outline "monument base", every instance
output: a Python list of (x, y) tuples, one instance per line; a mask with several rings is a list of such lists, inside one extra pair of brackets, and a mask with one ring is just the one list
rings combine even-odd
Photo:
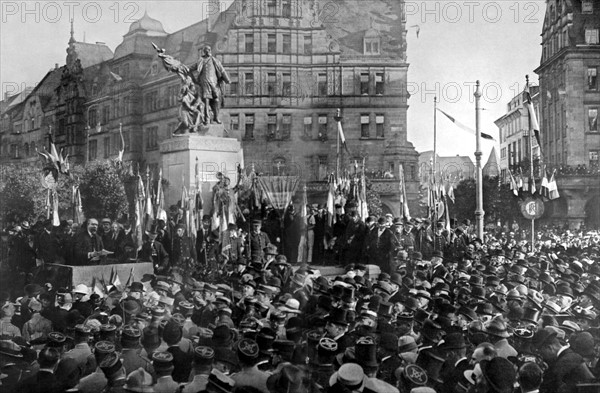
[(212, 207), (212, 188), (218, 181), (216, 176), (219, 171), (231, 179), (231, 188), (237, 183), (237, 167), (240, 163), (243, 167), (243, 151), (240, 141), (234, 138), (224, 138), (219, 135), (225, 135), (223, 124), (210, 124), (202, 129), (197, 133), (176, 135), (160, 143), (161, 163), (164, 178), (169, 181), (169, 185), (165, 190), (165, 205), (169, 206), (177, 203), (181, 198), (183, 185), (192, 192), (196, 192), (196, 167), (197, 167), (204, 205), (204, 211), (208, 212)]

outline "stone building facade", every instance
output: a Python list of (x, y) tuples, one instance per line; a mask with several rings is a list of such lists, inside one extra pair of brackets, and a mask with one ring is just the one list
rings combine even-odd
[[(90, 44), (77, 42), (72, 31), (65, 65), (49, 72), (27, 99), (3, 113), (1, 158), (3, 162), (37, 162), (30, 145), (46, 145), (50, 129), (58, 146), (68, 151), (72, 159), (82, 163), (115, 158), (121, 142), (120, 128), (125, 142), (125, 160), (134, 160), (156, 172), (161, 166), (160, 142), (170, 137), (178, 123), (180, 79), (165, 70), (153, 47), (152, 42), (193, 69), (204, 45), (209, 45), (228, 72), (232, 82), (227, 88), (221, 118), (229, 136), (242, 141), (246, 167), (252, 165), (263, 174), (298, 174), (307, 184), (310, 203), (326, 203), (327, 175), (336, 171), (353, 173), (355, 165), (362, 168), (363, 161), (373, 186), (381, 195), (385, 211), (399, 212), (398, 170), (403, 165), (409, 200), (416, 201), (418, 193), (418, 154), (407, 138), (407, 112), (408, 108), (406, 42), (402, 1), (243, 0), (236, 0), (225, 10), (216, 0), (209, 3), (212, 12), (208, 18), (173, 33), (167, 33), (160, 22), (146, 14), (130, 26), (114, 53), (102, 43)], [(334, 118), (339, 107), (348, 149), (337, 154), (337, 124)]]
[(600, 129), (598, 125), (598, 113), (600, 109), (600, 84), (597, 77), (600, 67), (600, 0), (548, 0), (542, 36), (542, 56), (540, 65), (535, 71), (540, 77), (540, 112), (542, 135), (542, 149), (543, 159), (550, 171), (556, 170), (556, 177), (561, 198), (549, 203), (544, 217), (553, 222), (578, 227), (584, 223), (590, 226), (600, 226), (600, 183), (598, 177), (598, 155), (600, 151)]

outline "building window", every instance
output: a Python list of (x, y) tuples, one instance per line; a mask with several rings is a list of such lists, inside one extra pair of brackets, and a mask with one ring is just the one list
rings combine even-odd
[(276, 74), (274, 73), (267, 73), (267, 95), (273, 98), (276, 94), (277, 87)]
[(305, 138), (312, 138), (312, 117), (308, 116), (306, 117), (304, 117), (303, 122), (304, 127), (303, 128), (303, 134)]
[(95, 127), (98, 122), (97, 115), (97, 110), (95, 109), (91, 109), (89, 110), (88, 121), (88, 126), (93, 128), (94, 127)]
[(582, 13), (585, 14), (592, 14), (593, 12), (593, 0), (582, 0)]
[(291, 74), (289, 73), (282, 73), (282, 96), (291, 96), (292, 93), (291, 88)]
[(590, 150), (589, 153), (589, 163), (590, 167), (595, 168), (597, 168), (599, 164), (599, 151), (597, 150)]
[(589, 108), (588, 111), (588, 123), (589, 131), (592, 132), (598, 132), (598, 108), (596, 107), (594, 108)]
[(146, 94), (146, 112), (151, 112), (155, 111), (159, 109), (158, 100), (158, 91), (153, 91), (151, 92)]
[(378, 37), (369, 37), (364, 39), (364, 54), (367, 55), (378, 55), (380, 52), (380, 38)]
[(267, 52), (270, 53), (276, 53), (277, 49), (276, 40), (276, 34), (268, 34), (267, 37)]
[(316, 180), (324, 180), (328, 175), (328, 156), (326, 155), (322, 155), (318, 156), (318, 175), (317, 173), (318, 179)]
[(155, 127), (151, 127), (147, 128), (146, 133), (146, 150), (153, 150), (157, 148), (158, 148), (158, 127), (154, 126)]
[(376, 137), (379, 138), (383, 138), (384, 136), (384, 121), (385, 119), (383, 114), (376, 114)]
[(152, 64), (151, 67), (151, 75), (156, 75), (158, 72), (158, 65), (156, 64)]
[(28, 143), (25, 143), (24, 146), (24, 156), (27, 157), (30, 155), (30, 148)]
[(124, 151), (126, 152), (130, 151), (130, 136), (129, 131), (124, 131), (123, 133)]
[(290, 18), (291, 16), (291, 0), (283, 0), (282, 3), (282, 17), (286, 18)]
[(167, 97), (168, 107), (172, 107), (178, 104), (179, 86), (175, 85), (173, 86), (169, 86), (167, 89)]
[(369, 138), (370, 136), (370, 132), (369, 128), (370, 124), (369, 123), (370, 119), (369, 118), (369, 114), (361, 114), (361, 138)]
[(245, 34), (245, 52), (248, 53), (253, 53), (254, 51), (254, 34), (250, 33), (251, 34)]
[(97, 156), (97, 140), (95, 139), (89, 141), (89, 160), (91, 161), (96, 160)]
[(110, 136), (103, 138), (104, 156), (104, 158), (106, 158), (110, 157), (111, 151)]
[(360, 76), (360, 94), (363, 95), (368, 95), (369, 91), (369, 73), (361, 73)]
[(327, 115), (322, 114), (324, 115), (319, 115), (318, 122), (319, 120), (319, 139), (323, 141), (328, 139), (327, 133), (328, 129), (327, 124)]
[(248, 95), (253, 95), (254, 93), (254, 74), (251, 72), (247, 73), (245, 73), (245, 94)]
[(95, 84), (92, 85), (91, 94), (92, 96), (96, 96), (98, 93), (98, 86)]
[(281, 139), (286, 140), (290, 139), (291, 133), (291, 114), (284, 114), (282, 118), (281, 137)]
[(289, 34), (283, 34), (282, 37), (282, 52), (285, 54), (290, 54), (291, 52), (291, 35)]
[(275, 114), (269, 114), (268, 117), (267, 131), (267, 135), (269, 139), (275, 139), (276, 137), (277, 119), (277, 115)]
[(375, 74), (375, 94), (378, 95), (383, 95), (384, 93), (384, 73), (380, 72), (379, 72)]
[(245, 117), (245, 139), (254, 139), (254, 114), (246, 114)]
[(110, 119), (110, 108), (107, 104), (106, 106), (103, 106), (102, 113), (102, 124), (108, 124)]
[(588, 89), (591, 90), (596, 90), (597, 88), (597, 68), (593, 67), (591, 67), (587, 69), (587, 81)]
[(122, 68), (122, 75), (119, 75), (124, 78), (125, 78), (129, 76), (129, 71), (130, 67), (129, 64), (124, 64)]
[(318, 94), (319, 96), (323, 96), (327, 95), (327, 78), (326, 73), (319, 73), (318, 76)]
[(306, 54), (310, 54), (312, 51), (312, 35), (305, 35), (304, 38), (303, 53)]
[(592, 29), (586, 28), (585, 31), (585, 40), (586, 44), (590, 45), (594, 45), (599, 43), (599, 30), (597, 29)]
[(230, 130), (239, 130), (239, 115), (237, 114), (230, 114)]
[(239, 83), (239, 76), (237, 72), (233, 72), (229, 74), (230, 76), (229, 93), (229, 95), (233, 96), (237, 96), (238, 95)]
[(268, 0), (267, 5), (267, 15), (273, 17), (276, 15), (276, 1), (274, 0)]

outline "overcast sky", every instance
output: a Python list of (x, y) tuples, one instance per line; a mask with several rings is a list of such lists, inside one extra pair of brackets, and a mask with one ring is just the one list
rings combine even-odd
[[(526, 73), (536, 85), (538, 76), (532, 71), (539, 65), (541, 53), (541, 33), (545, 10), (545, 0), (453, 1), (406, 1), (408, 38), (409, 90), (412, 94), (408, 116), (408, 139), (413, 142), (418, 151), (432, 150), (433, 146), (433, 98), (436, 93), (439, 98), (439, 107), (466, 125), (475, 128), (475, 117), (473, 93), (475, 80), (480, 79), (482, 86), (482, 130), (497, 137), (499, 131), (493, 122), (506, 111), (506, 103), (524, 88)], [(75, 18), (75, 38), (79, 41), (104, 42), (114, 51), (132, 22), (141, 17), (146, 10), (151, 17), (161, 20), (166, 32), (173, 32), (205, 18), (206, 8), (203, 1), (86, 1), (28, 2), (0, 0), (0, 79), (2, 94), (36, 84), (56, 62), (61, 66), (65, 63), (71, 16)], [(475, 148), (474, 137), (459, 129), (446, 119), (437, 116), (438, 150), (440, 155), (473, 155)], [(485, 160), (495, 142), (483, 141), (482, 147)]]

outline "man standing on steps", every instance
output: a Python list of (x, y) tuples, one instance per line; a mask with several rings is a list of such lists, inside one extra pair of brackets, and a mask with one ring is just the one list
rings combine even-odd
[[(200, 96), (204, 103), (205, 114), (204, 119), (206, 125), (212, 120), (217, 124), (221, 124), (219, 117), (219, 111), (222, 103), (223, 93), (223, 83), (229, 84), (230, 80), (228, 75), (220, 61), (212, 56), (210, 46), (207, 45), (202, 48), (202, 57), (198, 60), (197, 70), (198, 74), (196, 80), (200, 88)], [(211, 119), (210, 112), (211, 108), (213, 115)]]

